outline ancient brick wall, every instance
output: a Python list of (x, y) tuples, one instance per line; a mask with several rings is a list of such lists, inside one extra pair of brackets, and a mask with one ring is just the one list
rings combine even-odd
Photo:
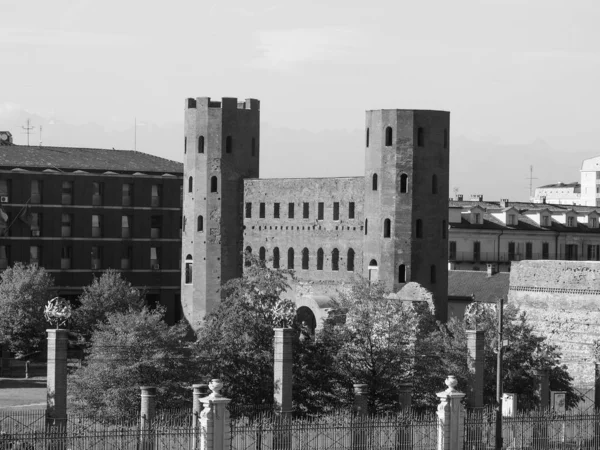
[[(362, 274), (363, 218), (363, 177), (348, 177), (344, 178), (269, 179), (244, 179), (244, 237), (244, 248), (250, 247), (255, 255), (259, 255), (263, 247), (265, 257), (272, 265), (275, 248), (279, 249), (280, 268), (288, 268), (288, 250), (293, 249), (293, 267), (299, 280), (309, 280), (318, 281), (350, 279), (355, 273)], [(305, 247), (308, 251), (308, 269), (303, 269), (302, 252)], [(348, 250), (354, 251), (354, 266), (348, 267)], [(333, 266), (333, 252), (337, 249), (339, 257), (337, 271)], [(323, 249), (322, 269), (318, 267), (318, 250)], [(334, 216), (334, 203), (338, 203), (337, 221)], [(350, 203), (354, 203), (354, 213), (352, 219), (350, 212)], [(319, 204), (322, 204), (322, 220), (319, 215)], [(290, 217), (290, 204), (293, 204), (293, 217)], [(305, 204), (309, 212), (305, 218)], [(278, 203), (279, 213), (277, 218), (276, 205)]]
[(594, 363), (590, 349), (592, 342), (600, 337), (600, 262), (576, 261), (541, 261), (531, 261), (513, 262), (510, 275), (509, 302), (517, 305), (526, 312), (537, 334), (547, 337), (549, 342), (558, 346), (562, 352), (564, 361), (569, 368), (569, 372), (574, 378), (576, 385), (592, 385), (594, 381)]

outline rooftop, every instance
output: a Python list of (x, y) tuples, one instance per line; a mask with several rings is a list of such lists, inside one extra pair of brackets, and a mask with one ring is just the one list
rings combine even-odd
[(573, 182), (569, 183), (557, 182), (559, 183), (550, 184), (538, 187), (535, 189), (559, 188), (575, 188), (580, 187), (580, 183), (578, 182)]
[(119, 173), (138, 172), (183, 174), (183, 164), (178, 162), (137, 151), (62, 147), (6, 145), (0, 147), (0, 169), (11, 169), (18, 168), (32, 170), (56, 169), (69, 171), (74, 170), (83, 170), (92, 172), (113, 171)]
[(509, 287), (510, 273), (506, 272), (499, 272), (489, 277), (487, 271), (450, 270), (448, 273), (448, 297), (470, 297), (475, 301), (489, 303), (495, 303), (500, 298), (507, 299)]

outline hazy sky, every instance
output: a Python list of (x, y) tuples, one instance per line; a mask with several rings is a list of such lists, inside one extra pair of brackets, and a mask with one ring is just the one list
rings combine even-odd
[[(261, 99), (261, 118), (271, 126), (316, 132), (333, 129), (361, 130), (366, 109), (393, 108), (443, 109), (451, 111), (452, 137), (465, 136), (477, 140), (521, 144), (543, 139), (556, 151), (549, 155), (559, 167), (572, 149), (600, 155), (600, 88), (600, 2), (596, 0), (518, 0), (320, 1), (289, 2), (260, 0), (247, 1), (59, 0), (0, 0), (0, 56), (2, 62), (0, 116), (18, 108), (75, 124), (95, 123), (108, 128), (137, 120), (160, 124), (182, 122), (184, 98), (199, 96), (253, 98)], [(180, 159), (180, 147), (170, 157)]]

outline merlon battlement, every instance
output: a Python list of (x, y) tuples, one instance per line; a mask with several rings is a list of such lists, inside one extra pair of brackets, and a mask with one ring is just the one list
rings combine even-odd
[(222, 101), (212, 101), (210, 97), (199, 97), (197, 98), (187, 98), (185, 105), (186, 109), (196, 108), (197, 109), (211, 108), (232, 109), (238, 109), (259, 111), (260, 107), (260, 101), (255, 99), (246, 99), (243, 101), (238, 102), (238, 98), (231, 98), (225, 97), (220, 100)]

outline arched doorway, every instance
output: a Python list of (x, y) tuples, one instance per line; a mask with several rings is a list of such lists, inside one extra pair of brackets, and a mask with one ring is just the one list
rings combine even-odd
[(368, 278), (370, 282), (377, 282), (378, 280), (378, 267), (377, 262), (374, 258), (369, 262), (368, 269)]
[(308, 306), (302, 306), (297, 309), (296, 316), (296, 320), (299, 325), (304, 325), (310, 330), (310, 334), (313, 336), (317, 325), (316, 318), (313, 312)]

